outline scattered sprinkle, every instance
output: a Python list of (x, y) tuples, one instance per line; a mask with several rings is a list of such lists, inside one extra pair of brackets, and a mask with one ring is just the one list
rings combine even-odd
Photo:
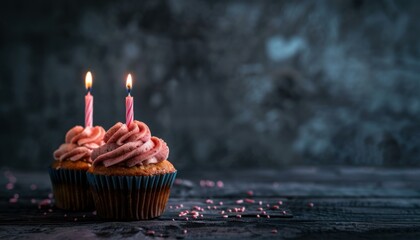
[(213, 204), (213, 200), (209, 199), (207, 199), (206, 202), (208, 204)]
[(44, 216), (48, 214), (46, 213), (45, 211), (43, 214)]
[(8, 190), (12, 190), (14, 188), (14, 184), (10, 182), (6, 184), (6, 189)]
[(249, 196), (253, 196), (253, 194), (254, 194), (252, 190), (248, 190), (250, 191), (247, 191), (247, 193)]
[(228, 215), (223, 215), (223, 218), (228, 218)]
[(276, 230), (278, 229), (274, 229), (270, 232), (275, 233), (279, 232)]
[(265, 216), (268, 218), (270, 218), (270, 215)]
[(85, 218), (86, 217), (85, 213), (82, 217)]
[(240, 199), (236, 201), (236, 204), (242, 204), (244, 201), (241, 199)]
[(242, 216), (238, 214), (239, 215), (236, 215), (237, 218), (241, 218)]
[(312, 207), (310, 208), (314, 207), (314, 203), (310, 202), (308, 205), (310, 206), (308, 207)]
[(43, 199), (45, 200), (41, 200), (38, 205), (40, 207), (48, 205), (52, 204), (51, 203), (51, 199)]
[(224, 214), (226, 212), (222, 210), (220, 213), (220, 214)]
[(93, 215), (97, 215), (97, 211), (93, 211), (92, 213)]
[(15, 193), (13, 197), (15, 198), (19, 198), (19, 194)]
[(220, 200), (219, 205), (222, 206), (223, 204), (222, 200), (221, 202)]
[(53, 193), (49, 193), (48, 196), (48, 198), (52, 199), (53, 197)]
[(218, 188), (223, 188), (224, 187), (224, 183), (223, 182), (219, 180), (220, 181), (216, 181), (218, 182), (216, 183)]
[(175, 221), (174, 217), (172, 220), (173, 221)]
[(262, 205), (264, 203), (261, 201), (259, 201), (259, 205)]
[(278, 205), (274, 205), (271, 207), (272, 208), (270, 209), (277, 210), (281, 207)]
[(64, 217), (67, 217), (67, 214), (64, 214)]
[(31, 201), (32, 204), (35, 204), (37, 202), (36, 199), (32, 198)]
[(250, 203), (255, 203), (255, 200), (246, 198), (245, 201), (245, 202)]
[(279, 200), (281, 201), (278, 201), (279, 206), (280, 205), (283, 205), (283, 201)]
[(9, 201), (9, 203), (15, 203), (19, 200), (16, 198), (10, 198)]
[(75, 223), (77, 220), (78, 222), (78, 218), (74, 218)]
[(282, 212), (285, 216), (287, 213), (284, 209)]
[(145, 233), (148, 235), (154, 235), (155, 233), (155, 231), (151, 230), (149, 230)]
[(261, 211), (265, 210), (261, 207), (260, 207), (256, 210)]
[(188, 230), (187, 232), (187, 229), (184, 229), (183, 232), (183, 234), (187, 234)]
[(260, 215), (258, 214), (255, 216), (258, 218), (260, 218)]
[(50, 213), (54, 211), (50, 208), (49, 210), (48, 208), (48, 212), (50, 212)]

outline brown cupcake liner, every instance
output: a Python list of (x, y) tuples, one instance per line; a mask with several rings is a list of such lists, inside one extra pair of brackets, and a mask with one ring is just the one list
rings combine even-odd
[(94, 210), (94, 205), (92, 196), (86, 175), (86, 171), (81, 170), (61, 169), (54, 169), (50, 167), (49, 169), (49, 173), (51, 180), (53, 189), (53, 193), (55, 198), (55, 205), (59, 208), (67, 210), (78, 211)]
[(171, 188), (176, 176), (176, 171), (173, 173), (151, 176), (110, 176), (93, 174), (88, 172), (87, 176), (92, 192), (97, 213), (100, 217), (117, 220), (141, 220), (150, 219), (158, 217), (163, 213), (169, 198)]

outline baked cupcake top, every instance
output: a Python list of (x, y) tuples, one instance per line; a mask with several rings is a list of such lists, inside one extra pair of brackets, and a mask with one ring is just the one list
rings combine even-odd
[(167, 159), (169, 154), (169, 149), (165, 141), (159, 138), (152, 136), (148, 126), (145, 123), (135, 120), (127, 128), (127, 125), (120, 122), (117, 123), (107, 131), (104, 137), (105, 144), (93, 150), (91, 157), (92, 157), (94, 167), (98, 167), (102, 166), (107, 167), (123, 167), (128, 168), (148, 165), (153, 164), (157, 165)]
[(82, 126), (75, 126), (66, 133), (65, 139), (65, 143), (60, 145), (60, 147), (55, 151), (53, 155), (56, 161), (83, 161), (88, 163), (92, 163), (91, 154), (94, 149), (104, 144), (103, 138), (105, 134), (105, 130), (99, 126), (83, 128)]

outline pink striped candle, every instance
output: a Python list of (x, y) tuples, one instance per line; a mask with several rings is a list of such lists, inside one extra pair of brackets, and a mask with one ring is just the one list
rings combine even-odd
[(129, 127), (134, 118), (133, 102), (133, 98), (131, 95), (132, 83), (132, 79), (131, 74), (128, 74), (126, 85), (128, 95), (126, 98), (126, 126)]
[(86, 75), (85, 82), (87, 93), (85, 97), (85, 128), (90, 127), (92, 127), (93, 123), (93, 97), (90, 92), (91, 91), (92, 83), (92, 76), (89, 70)]

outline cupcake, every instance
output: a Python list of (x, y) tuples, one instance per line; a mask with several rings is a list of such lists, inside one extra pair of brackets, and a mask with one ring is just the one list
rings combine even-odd
[(86, 172), (92, 164), (91, 154), (92, 150), (104, 144), (103, 139), (106, 130), (99, 126), (84, 128), (80, 126), (75, 126), (67, 132), (65, 139), (65, 143), (60, 146), (53, 154), (55, 160), (49, 169), (49, 171), (55, 198), (55, 205), (60, 208), (68, 210), (90, 210), (94, 208), (93, 201), (88, 182), (87, 183)]
[(169, 153), (169, 149), (166, 143), (162, 139), (152, 136), (148, 127), (145, 123), (138, 121), (133, 121), (128, 127), (122, 123), (117, 123), (107, 131), (104, 137), (105, 144), (92, 152), (92, 158), (93, 162), (92, 167), (88, 170), (87, 175), (98, 215), (104, 218), (118, 220), (133, 220), (150, 219), (160, 216), (164, 210), (170, 194), (170, 190), (176, 176), (176, 170), (172, 164), (167, 160)]

